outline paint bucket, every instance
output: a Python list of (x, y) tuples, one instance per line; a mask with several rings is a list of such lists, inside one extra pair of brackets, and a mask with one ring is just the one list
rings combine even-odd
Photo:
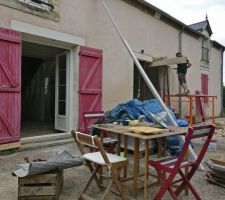
[(212, 139), (208, 147), (208, 151), (216, 151), (217, 149), (217, 139)]
[[(217, 149), (217, 138), (212, 138), (212, 139), (209, 145), (207, 150), (210, 151), (216, 151)], [(201, 139), (203, 140), (203, 144), (205, 140), (205, 139), (206, 138)]]
[(121, 123), (125, 126), (128, 126), (130, 122), (130, 120), (125, 120)]
[(134, 126), (138, 125), (138, 120), (130, 120), (129, 123), (129, 125)]

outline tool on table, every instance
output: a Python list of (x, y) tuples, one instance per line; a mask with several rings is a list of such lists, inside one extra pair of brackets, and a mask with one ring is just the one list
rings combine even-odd
[(139, 125), (149, 126), (153, 126), (153, 123), (148, 122), (145, 115), (141, 115), (140, 117), (139, 115), (138, 122)]

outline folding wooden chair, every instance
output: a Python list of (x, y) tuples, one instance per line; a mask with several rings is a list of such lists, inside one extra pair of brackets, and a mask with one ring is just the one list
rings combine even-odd
[[(92, 112), (84, 112), (83, 114), (83, 118), (85, 133), (90, 134), (91, 127), (90, 126), (94, 124), (101, 123), (105, 123), (105, 116), (103, 111), (94, 111)], [(109, 152), (114, 152), (115, 147), (117, 143), (117, 139), (114, 138), (109, 136), (110, 135), (105, 132), (104, 133), (103, 142), (103, 146), (108, 149)], [(92, 151), (92, 148), (91, 149)]]
[[(93, 180), (96, 182), (99, 188), (102, 186), (104, 187), (101, 182), (101, 178), (105, 178), (109, 180), (110, 181), (108, 187), (106, 187), (106, 190), (102, 198), (100, 198), (104, 200), (107, 199), (110, 192), (113, 191), (112, 187), (114, 183), (118, 192), (114, 191), (119, 194), (121, 199), (124, 200), (124, 196), (122, 186), (120, 182), (119, 183), (120, 176), (120, 172), (128, 163), (127, 159), (114, 154), (108, 153), (105, 152), (103, 145), (100, 139), (97, 135), (93, 136), (78, 132), (72, 131), (72, 135), (74, 138), (75, 142), (76, 142), (81, 153), (86, 162), (86, 164), (92, 173), (91, 176), (87, 182), (85, 186), (78, 197), (78, 200), (81, 199), (93, 199), (85, 193)], [(95, 148), (96, 150), (95, 152), (87, 153), (85, 153), (84, 145), (85, 146), (87, 146)], [(106, 169), (108, 173), (107, 172), (108, 176), (104, 176), (102, 172), (102, 167)]]
[[(180, 155), (178, 157), (172, 156), (165, 157), (157, 160), (149, 160), (149, 164), (156, 169), (159, 179), (162, 183), (159, 191), (154, 198), (154, 200), (161, 200), (164, 195), (167, 190), (174, 200), (178, 200), (178, 196), (186, 187), (189, 188), (197, 200), (201, 200), (201, 199), (197, 192), (191, 184), (190, 180), (198, 168), (206, 152), (212, 138), (215, 129), (215, 125), (201, 125), (194, 127), (189, 127)], [(205, 141), (195, 161), (191, 161), (187, 159), (188, 147), (192, 139), (199, 138), (202, 137), (206, 137)], [(189, 171), (185, 173), (181, 170), (188, 167)], [(175, 180), (175, 175), (180, 175), (180, 178)], [(172, 188), (176, 183), (180, 184), (173, 189)]]

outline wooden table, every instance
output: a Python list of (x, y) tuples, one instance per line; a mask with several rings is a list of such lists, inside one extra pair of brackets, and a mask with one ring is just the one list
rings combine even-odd
[(148, 176), (148, 171), (149, 149), (149, 141), (152, 139), (160, 139), (170, 136), (185, 134), (187, 131), (187, 127), (175, 127), (173, 131), (165, 130), (160, 131), (159, 133), (149, 134), (137, 133), (139, 134), (130, 131), (131, 126), (126, 126), (110, 124), (100, 124), (96, 125), (91, 126), (100, 130), (100, 136), (102, 140), (104, 131), (110, 132), (116, 134), (118, 138), (118, 155), (120, 152), (121, 140), (121, 136), (124, 136), (124, 146), (125, 156), (127, 156), (127, 146), (128, 136), (133, 138), (134, 140), (134, 146), (133, 167), (133, 174), (132, 178), (126, 178), (125, 176), (124, 180), (133, 180), (133, 186), (132, 190), (135, 195), (137, 194), (138, 190), (138, 183), (137, 185), (138, 178), (142, 175), (140, 174), (139, 173), (139, 155), (140, 139), (144, 140), (145, 151), (144, 152), (144, 174), (143, 172), (144, 180), (144, 199), (146, 200), (147, 198)]

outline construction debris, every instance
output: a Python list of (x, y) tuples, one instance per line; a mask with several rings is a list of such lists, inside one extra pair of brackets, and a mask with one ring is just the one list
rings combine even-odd
[(224, 188), (225, 188), (225, 162), (217, 160), (211, 159), (205, 162), (208, 167), (207, 166), (206, 173), (206, 178), (208, 182)]
[(154, 67), (158, 66), (171, 65), (182, 63), (186, 63), (187, 61), (187, 57), (171, 58), (165, 58), (165, 57), (162, 59), (153, 58), (153, 62), (149, 64), (149, 67)]
[(163, 57), (153, 57), (153, 61), (161, 60), (166, 59), (168, 58), (165, 56)]
[(39, 159), (31, 162), (28, 158), (25, 158), (25, 160), (29, 163), (22, 164), (18, 164), (18, 165), (20, 168), (14, 171), (13, 170), (13, 175), (15, 175), (19, 177), (24, 177), (34, 175), (41, 174), (49, 172), (54, 171), (60, 168), (63, 169), (69, 168), (82, 165), (83, 163), (83, 158), (79, 157), (75, 157), (70, 154), (66, 151), (63, 151), (59, 152), (53, 157), (45, 161)]
[(61, 190), (63, 186), (63, 170), (61, 169), (57, 169), (57, 170), (43, 174), (35, 175), (24, 177), (18, 177), (18, 200), (46, 200), (55, 199), (53, 200), (58, 200)]
[(215, 123), (217, 131), (215, 132), (217, 132), (217, 136), (225, 137), (225, 121), (219, 121)]

